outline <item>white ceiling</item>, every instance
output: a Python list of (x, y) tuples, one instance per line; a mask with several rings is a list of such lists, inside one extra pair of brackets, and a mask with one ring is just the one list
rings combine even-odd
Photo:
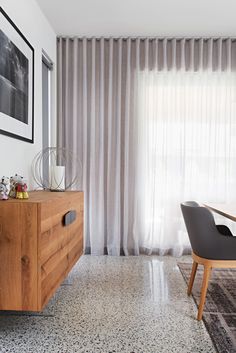
[(236, 0), (37, 0), (40, 6), (54, 29), (58, 35), (79, 36), (236, 36)]

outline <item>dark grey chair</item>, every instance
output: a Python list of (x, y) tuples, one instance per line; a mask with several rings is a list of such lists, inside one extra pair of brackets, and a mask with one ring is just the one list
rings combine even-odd
[(224, 225), (216, 225), (212, 213), (205, 207), (200, 206), (199, 204), (193, 201), (190, 201), (181, 203), (181, 208), (193, 252), (193, 263), (191, 275), (188, 287), (188, 294), (190, 296), (197, 269), (199, 263), (204, 266), (204, 273), (198, 315), (198, 320), (201, 320), (207, 291), (208, 284), (212, 268), (236, 268), (236, 237), (233, 236), (229, 228)]

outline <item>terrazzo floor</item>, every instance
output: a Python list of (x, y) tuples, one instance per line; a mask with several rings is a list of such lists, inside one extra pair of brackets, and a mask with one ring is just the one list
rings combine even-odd
[(67, 279), (42, 313), (38, 314), (0, 312), (0, 353), (39, 353), (43, 352), (74, 353), (121, 353), (196, 353), (200, 352), (209, 353), (215, 352), (214, 348), (203, 323), (196, 320), (197, 309), (192, 298), (186, 296), (186, 285), (177, 265), (177, 261), (190, 261), (189, 257), (180, 258), (145, 256), (133, 257), (83, 256), (71, 272)]

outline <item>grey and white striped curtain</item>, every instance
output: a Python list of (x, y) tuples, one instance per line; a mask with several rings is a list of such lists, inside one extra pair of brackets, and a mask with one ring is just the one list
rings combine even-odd
[[(210, 39), (108, 38), (66, 38), (60, 37), (58, 41), (58, 144), (75, 152), (83, 163), (83, 186), (85, 193), (85, 251), (94, 254), (139, 254), (141, 249), (163, 253), (175, 252), (175, 246), (178, 242), (179, 254), (188, 247), (188, 242), (181, 243), (179, 226), (175, 224), (177, 228), (172, 240), (165, 244), (157, 241), (166, 228), (156, 230), (151, 223), (147, 228), (139, 224), (142, 213), (142, 203), (140, 199), (145, 181), (138, 178), (142, 175), (139, 155), (140, 145), (140, 127), (145, 130), (144, 121), (148, 122), (148, 117), (140, 119), (140, 95), (139, 82), (146, 83), (150, 88), (150, 82), (156, 82), (151, 76), (147, 79), (139, 79), (139, 73), (146, 72), (155, 75), (162, 73), (180, 72), (187, 73), (209, 72), (234, 73), (236, 69), (236, 42), (231, 39)], [(145, 243), (146, 231), (149, 241)], [(158, 103), (158, 96), (153, 100)], [(168, 222), (160, 220), (163, 224)], [(141, 109), (146, 109), (144, 104)], [(157, 79), (157, 85), (161, 80)]]

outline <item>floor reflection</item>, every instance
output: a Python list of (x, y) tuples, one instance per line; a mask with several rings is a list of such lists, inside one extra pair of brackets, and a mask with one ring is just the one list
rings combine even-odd
[(153, 260), (149, 262), (149, 272), (150, 284), (151, 294), (153, 301), (158, 302), (166, 303), (169, 299), (169, 295), (167, 277), (165, 276), (164, 269), (164, 263), (161, 261), (155, 259), (151, 259)]

